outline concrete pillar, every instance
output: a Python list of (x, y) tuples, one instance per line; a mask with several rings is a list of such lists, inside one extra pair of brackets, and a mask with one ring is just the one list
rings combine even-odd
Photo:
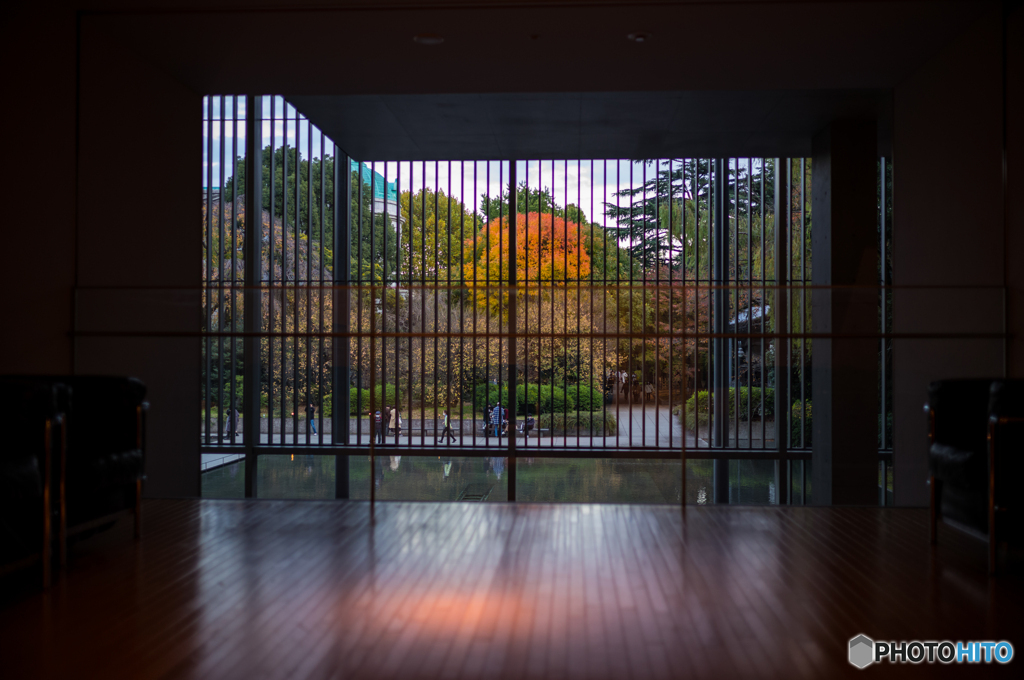
[(812, 476), (811, 498), (813, 505), (878, 505), (878, 413), (879, 347), (877, 338), (841, 337), (845, 334), (874, 333), (878, 328), (878, 289), (845, 288), (841, 286), (878, 286), (877, 197), (877, 137), (875, 121), (850, 120), (834, 122), (813, 137), (812, 151), (812, 284), (841, 287), (812, 290), (812, 333), (835, 333), (839, 338), (812, 340)]
[[(712, 340), (712, 394), (713, 402), (712, 441), (715, 447), (726, 447), (729, 443), (728, 393), (729, 383), (729, 360), (728, 345), (722, 336), (728, 327), (730, 291), (720, 287), (730, 284), (729, 263), (729, 164), (727, 158), (714, 160), (714, 185), (713, 228), (712, 241), (714, 250), (712, 282), (718, 287), (712, 292), (713, 300), (712, 323), (716, 338)], [(730, 501), (729, 459), (720, 459), (713, 462), (713, 503), (727, 505)]]
[(260, 395), (261, 353), (260, 340), (254, 335), (261, 330), (262, 318), (262, 290), (258, 287), (262, 282), (262, 121), (262, 96), (246, 96), (246, 131), (245, 242), (245, 254), (244, 329), (247, 334), (243, 341), (244, 388), (243, 419), (246, 464), (244, 481), (245, 497), (250, 498), (256, 495), (256, 471), (257, 461), (256, 450), (261, 438)]

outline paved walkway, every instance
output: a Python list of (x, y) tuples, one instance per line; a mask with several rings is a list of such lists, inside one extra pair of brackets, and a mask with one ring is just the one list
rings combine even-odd
[[(550, 436), (543, 432), (539, 437), (535, 430), (527, 440), (520, 435), (516, 437), (521, 448), (578, 446), (591, 447), (664, 447), (673, 448), (681, 444), (682, 430), (678, 417), (673, 417), (668, 406), (636, 405), (612, 405), (607, 409), (615, 415), (618, 422), (618, 431), (616, 435), (603, 437), (586, 435)], [(330, 445), (334, 440), (331, 434), (316, 435), (303, 432), (296, 436), (291, 433), (270, 435), (261, 434), (262, 445), (276, 444), (306, 446)], [(457, 441), (474, 446), (499, 448), (507, 446), (507, 439), (479, 434), (457, 436)], [(404, 431), (398, 441), (401, 446), (431, 446), (436, 442), (435, 435)], [(365, 431), (360, 434), (350, 433), (349, 443), (353, 445), (370, 445), (371, 434)], [(212, 463), (224, 455), (219, 454), (204, 454), (204, 463)], [(395, 435), (387, 435), (385, 444), (395, 445)], [(694, 434), (688, 433), (688, 446), (694, 446)]]

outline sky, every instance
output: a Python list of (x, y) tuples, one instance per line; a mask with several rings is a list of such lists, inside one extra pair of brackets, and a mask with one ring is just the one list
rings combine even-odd
[[(628, 206), (628, 198), (617, 199), (613, 194), (620, 188), (642, 185), (645, 170), (644, 164), (625, 160), (573, 160), (537, 161), (517, 161), (518, 181), (527, 181), (530, 187), (550, 189), (557, 205), (578, 204), (591, 220), (602, 221), (604, 201)], [(479, 195), (483, 193), (496, 197), (508, 181), (508, 161), (373, 162), (367, 158), (366, 163), (390, 182), (398, 181), (400, 191), (419, 190), (425, 184), (432, 189), (436, 186), (465, 202), (474, 210), (483, 210)], [(228, 120), (221, 122), (220, 97), (204, 100), (202, 128), (203, 149), (202, 186), (218, 186), (230, 180), (232, 163), (225, 161), (223, 181), (221, 177), (221, 159), (244, 155), (245, 141), (245, 102), (243, 97), (238, 97), (238, 114), (236, 123), (233, 97), (226, 98), (225, 113)], [(312, 158), (320, 158), (321, 142), (330, 156), (332, 143), (301, 115), (297, 126), (293, 119), (286, 124), (277, 119), (271, 130), (269, 99), (264, 101), (262, 135), (265, 145), (273, 134), (275, 147), (279, 147), (286, 139), (289, 146), (297, 145), (303, 158), (310, 158), (309, 145), (312, 140)], [(276, 96), (274, 116), (280, 118), (284, 107), (289, 117), (295, 117), (295, 109)], [(213, 104), (212, 126), (207, 120), (210, 100)], [(646, 167), (648, 178), (655, 173), (653, 166)]]

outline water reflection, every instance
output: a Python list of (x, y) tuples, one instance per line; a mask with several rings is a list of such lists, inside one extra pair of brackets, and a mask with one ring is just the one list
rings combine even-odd
[(201, 475), (201, 497), (206, 498), (235, 499), (244, 498), (244, 490), (245, 462), (242, 460), (231, 464), (205, 471)]
[[(680, 503), (683, 495), (679, 460), (617, 459), (571, 459), (519, 457), (517, 467), (517, 499), (524, 502)], [(508, 457), (400, 456), (376, 456), (372, 472), (368, 455), (349, 456), (350, 498), (369, 499), (371, 482), (378, 500), (449, 501), (505, 501), (508, 497)], [(260, 498), (331, 499), (335, 497), (335, 458), (331, 456), (265, 455), (258, 458), (257, 493)], [(777, 502), (773, 461), (730, 460), (730, 502), (736, 504), (767, 504)], [(203, 473), (202, 496), (209, 498), (242, 498), (244, 490), (244, 461)], [(713, 466), (711, 460), (688, 460), (687, 467), (686, 504), (710, 504), (713, 499)]]
[[(373, 464), (372, 477), (375, 497), (380, 500), (452, 501), (462, 500), (499, 501), (507, 500), (507, 475), (503, 474), (507, 458), (497, 458), (435, 456), (376, 456)], [(371, 471), (369, 456), (350, 456), (350, 499), (369, 499)]]

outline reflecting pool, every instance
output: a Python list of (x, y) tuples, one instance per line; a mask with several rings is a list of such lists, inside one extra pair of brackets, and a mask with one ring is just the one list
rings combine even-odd
[[(677, 503), (683, 499), (679, 460), (619, 459), (575, 459), (519, 457), (517, 468), (517, 500), (527, 502)], [(352, 499), (369, 500), (372, 483), (376, 499), (383, 500), (495, 502), (508, 500), (507, 457), (377, 456), (372, 467), (367, 455), (349, 456), (349, 492)], [(256, 485), (258, 498), (297, 499), (333, 499), (335, 495), (335, 456), (265, 455), (259, 457)], [(729, 460), (730, 504), (770, 504), (776, 502), (774, 461), (754, 460)], [(208, 498), (242, 498), (244, 494), (244, 460), (202, 473), (202, 496)], [(693, 504), (712, 503), (713, 461), (691, 460), (687, 462), (686, 503)], [(799, 477), (794, 474), (794, 491), (798, 492)]]

